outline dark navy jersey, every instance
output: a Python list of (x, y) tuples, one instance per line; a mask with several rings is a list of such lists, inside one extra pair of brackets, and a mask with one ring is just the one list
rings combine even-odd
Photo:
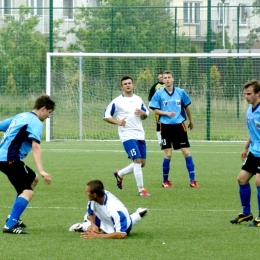
[(1, 141), (0, 146), (0, 161), (12, 161), (23, 160), (32, 149), (32, 142), (33, 140), (40, 144), (42, 135), (43, 128), (43, 124), (35, 113), (31, 112), (25, 112), (17, 115), (11, 118), (6, 119), (0, 122), (0, 131), (5, 132)]

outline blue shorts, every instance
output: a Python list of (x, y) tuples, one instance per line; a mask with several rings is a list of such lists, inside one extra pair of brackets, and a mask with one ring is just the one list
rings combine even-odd
[(127, 154), (128, 154), (128, 158), (132, 159), (133, 160), (139, 158), (146, 159), (146, 144), (145, 140), (136, 140), (132, 139), (124, 142), (123, 143), (124, 148)]

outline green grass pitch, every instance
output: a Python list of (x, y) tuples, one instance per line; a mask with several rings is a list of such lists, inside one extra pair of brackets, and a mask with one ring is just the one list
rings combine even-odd
[[(113, 174), (114, 170), (119, 169), (130, 163), (120, 142), (98, 141), (85, 141), (83, 142), (54, 142), (42, 144), (44, 169), (52, 175), (53, 181), (50, 186), (46, 185), (41, 178), (35, 190), (35, 195), (22, 216), (22, 220), (27, 224), (30, 235), (13, 235), (0, 233), (0, 255), (2, 260), (19, 259), (54, 260), (58, 259), (133, 260), (173, 259), (177, 260), (198, 259), (232, 259), (255, 259), (258, 253), (260, 229), (247, 227), (247, 222), (236, 225), (229, 224), (229, 220), (241, 212), (236, 178), (241, 166), (240, 156), (244, 143), (226, 142), (221, 143), (207, 142), (191, 142), (191, 152), (193, 156), (199, 189), (193, 189), (189, 187), (189, 182), (184, 160), (180, 151), (174, 151), (171, 163), (170, 179), (175, 187), (171, 189), (161, 188), (161, 167), (163, 155), (156, 142), (147, 142), (147, 163), (143, 171), (145, 186), (152, 197), (138, 197), (134, 176), (128, 174), (124, 179), (124, 186), (121, 191), (117, 188)], [(149, 214), (133, 227), (130, 236), (123, 240), (105, 239), (80, 239), (79, 233), (68, 232), (68, 228), (73, 224), (82, 221), (86, 210), (87, 198), (84, 192), (86, 184), (90, 179), (99, 179), (103, 181), (105, 188), (113, 193), (126, 205), (130, 212), (139, 207), (145, 207), (149, 208)], [(15, 192), (4, 174), (0, 174), (1, 192), (0, 209), (0, 217), (3, 227), (15, 197)], [(251, 181), (252, 193), (252, 209), (254, 216), (257, 216), (256, 191), (253, 177)], [(36, 171), (36, 168), (31, 155), (24, 161)]]

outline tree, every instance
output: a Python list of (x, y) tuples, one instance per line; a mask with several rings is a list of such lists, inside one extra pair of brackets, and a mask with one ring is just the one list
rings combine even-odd
[(233, 59), (234, 58), (228, 57), (226, 60), (224, 82), (224, 86), (223, 90), (224, 94), (225, 97), (231, 99), (235, 97), (235, 96), (236, 90), (235, 92), (237, 82), (236, 81), (236, 68)]
[[(72, 51), (94, 52), (131, 53), (172, 53), (174, 50), (174, 21), (171, 15), (166, 9), (166, 0), (153, 0), (149, 1), (139, 0), (130, 0), (126, 1), (120, 0), (109, 0), (101, 3), (99, 8), (81, 8), (75, 16), (75, 27), (71, 29), (68, 33), (74, 33), (77, 39), (76, 43), (70, 45), (69, 50)], [(140, 59), (136, 58), (126, 62), (122, 60), (113, 63), (113, 71), (121, 71), (126, 67), (131, 70), (135, 69), (136, 73), (133, 77), (138, 77), (139, 73), (147, 67), (155, 74), (167, 67), (165, 59)], [(182, 46), (179, 46), (179, 50), (189, 42), (186, 37), (182, 37)], [(100, 76), (102, 68), (97, 71)], [(154, 72), (152, 68), (157, 68)], [(140, 68), (139, 72), (136, 68)], [(110, 72), (110, 76), (113, 77)]]
[[(189, 58), (188, 73), (188, 77), (187, 82), (190, 89), (190, 91), (195, 91), (199, 89), (198, 82), (199, 82), (198, 75), (198, 58), (196, 57), (191, 57)], [(193, 44), (192, 46), (191, 44), (190, 53), (197, 53), (196, 48)]]
[(173, 72), (174, 78), (174, 85), (180, 87), (181, 87), (182, 83), (182, 66), (180, 57), (175, 57), (171, 59), (170, 60), (169, 69)]
[(13, 75), (11, 73), (8, 77), (6, 89), (5, 94), (8, 95), (16, 96), (17, 94), (17, 90), (16, 85), (14, 81)]
[[(12, 19), (7, 15), (4, 20), (5, 26), (0, 29), (0, 63), (2, 64), (0, 67), (0, 74), (1, 86), (7, 86), (8, 75), (13, 75), (13, 79), (16, 85), (18, 94), (31, 92), (42, 91), (45, 87), (45, 78), (40, 77), (44, 71), (43, 66), (46, 66), (45, 58), (46, 52), (48, 49), (48, 41), (47, 36), (43, 36), (40, 32), (35, 30), (35, 29), (39, 22), (39, 18), (36, 16), (26, 17), (30, 10), (21, 6), (19, 13), (20, 18), (17, 20)], [(43, 53), (45, 53), (44, 58)]]
[[(252, 29), (247, 37), (247, 40), (245, 44), (248, 49), (252, 49), (251, 48), (255, 41), (259, 39), (260, 37), (260, 27), (257, 27)], [(253, 9), (252, 14), (258, 16), (259, 18), (260, 14), (260, 0), (255, 0), (252, 5), (253, 7)]]
[(247, 57), (243, 65), (242, 70), (242, 80), (243, 84), (248, 81), (254, 78), (253, 68), (252, 57)]
[[(215, 38), (216, 42), (214, 46), (214, 49), (222, 49), (224, 48), (223, 43), (223, 32), (221, 31), (217, 33), (212, 33), (212, 37), (213, 41)], [(233, 47), (230, 42), (227, 31), (225, 29), (224, 31), (225, 47), (225, 49), (231, 50)]]
[(142, 72), (140, 73), (135, 84), (135, 91), (136, 89), (139, 94), (141, 92), (146, 94), (147, 96), (150, 88), (153, 84), (153, 77), (149, 69), (147, 68)]
[(221, 77), (218, 69), (216, 65), (213, 65), (210, 70), (210, 79), (212, 94), (213, 92), (216, 96), (220, 96), (222, 93), (222, 88), (220, 84), (220, 77)]

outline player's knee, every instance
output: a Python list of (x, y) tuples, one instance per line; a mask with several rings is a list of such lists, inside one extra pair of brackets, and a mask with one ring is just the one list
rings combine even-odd
[(187, 149), (183, 149), (182, 152), (184, 157), (186, 158), (190, 156), (190, 151)]
[(36, 175), (36, 176), (34, 180), (31, 185), (31, 188), (34, 189), (38, 182), (39, 178), (37, 174)]
[[(260, 178), (258, 177), (256, 177), (255, 181), (256, 187), (259, 187), (260, 185)], [(258, 173), (257, 175), (259, 175)]]
[(27, 190), (22, 190), (24, 191), (20, 194), (19, 195), (19, 196), (24, 198), (25, 199), (29, 201), (33, 198), (34, 193), (33, 190), (25, 189)]

